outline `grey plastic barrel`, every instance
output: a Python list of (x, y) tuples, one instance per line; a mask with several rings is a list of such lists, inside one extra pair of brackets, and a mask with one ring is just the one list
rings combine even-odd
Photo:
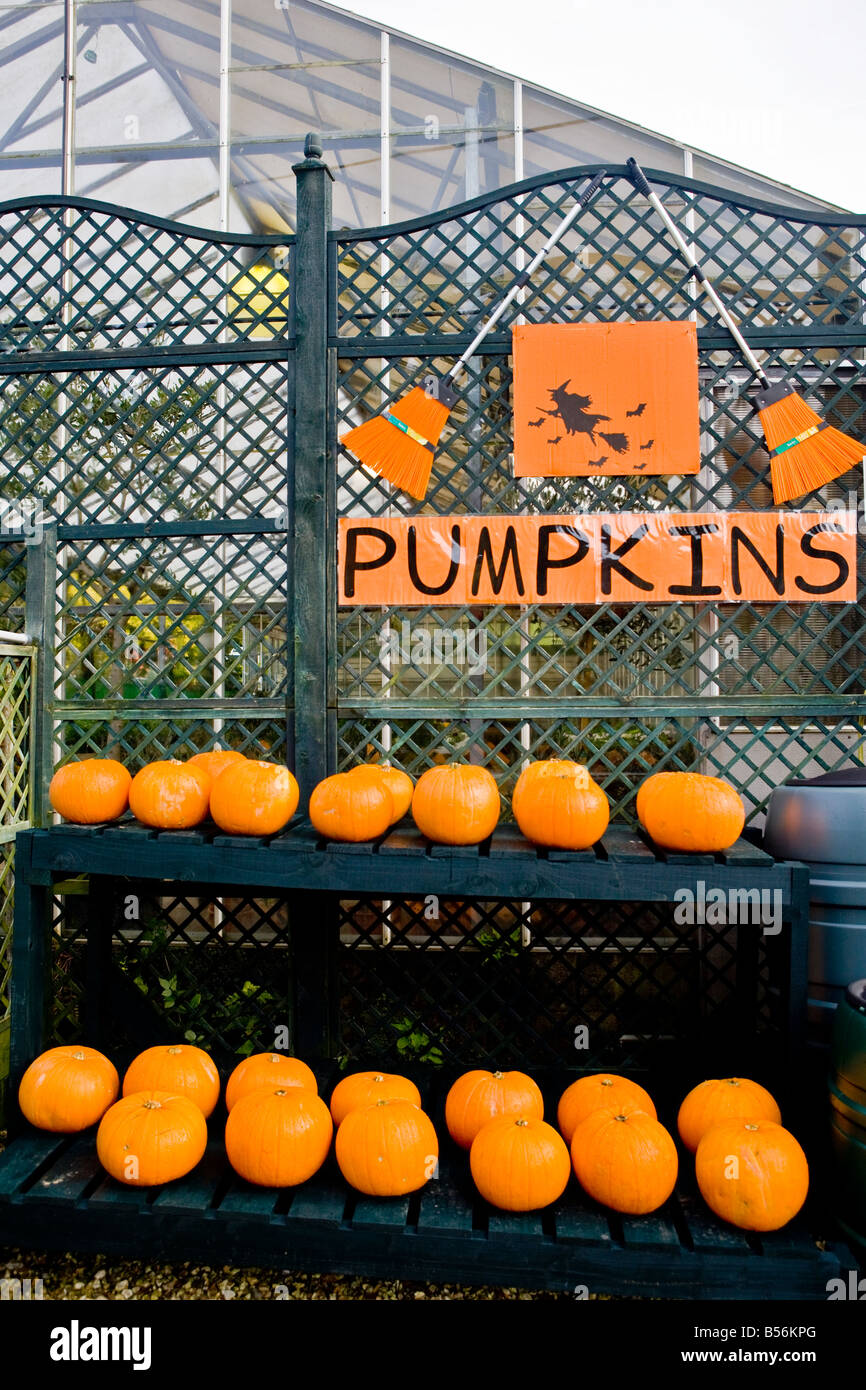
[(777, 858), (802, 860), (810, 869), (809, 1023), (820, 1039), (828, 1038), (837, 1006), (843, 999), (849, 982), (866, 976), (866, 769), (851, 770), (845, 783), (826, 778), (780, 786), (771, 795), (764, 835), (764, 847)]

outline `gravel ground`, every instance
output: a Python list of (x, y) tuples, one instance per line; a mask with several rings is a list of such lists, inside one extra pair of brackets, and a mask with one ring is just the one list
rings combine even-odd
[(391, 1301), (432, 1300), (573, 1300), (572, 1294), (528, 1291), (509, 1288), (369, 1280), (359, 1277), (312, 1274), (256, 1268), (241, 1269), (190, 1264), (149, 1263), (99, 1256), (0, 1249), (0, 1279), (42, 1279), (42, 1298), (57, 1300), (381, 1300)]

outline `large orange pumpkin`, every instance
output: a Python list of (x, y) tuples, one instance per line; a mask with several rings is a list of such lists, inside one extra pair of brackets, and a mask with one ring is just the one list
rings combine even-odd
[(473, 1179), (481, 1195), (494, 1206), (511, 1211), (532, 1211), (547, 1206), (559, 1198), (567, 1186), (570, 1170), (568, 1149), (556, 1130), (537, 1116), (500, 1115), (486, 1123), (475, 1136), (470, 1149), (470, 1166)]
[(381, 1099), (374, 1104), (349, 1111), (338, 1128), (335, 1147), (337, 1162), (346, 1181), (357, 1190), (371, 1196), (400, 1196), (419, 1189), (435, 1174), (438, 1160), (438, 1140), (432, 1121), (418, 1106), (405, 1099)]
[(197, 753), (188, 759), (188, 765), (194, 766), (207, 772), (211, 780), (211, 785), (226, 768), (235, 764), (246, 761), (245, 755), (236, 750), (228, 749), (215, 749)]
[(96, 824), (117, 819), (127, 808), (132, 777), (120, 762), (109, 758), (102, 759), (92, 758), (69, 763), (57, 770), (52, 777), (49, 788), (49, 798), (52, 806), (65, 820), (79, 824)]
[(199, 1106), (206, 1119), (212, 1113), (219, 1097), (220, 1083), (218, 1071), (210, 1056), (203, 1050), (190, 1044), (155, 1045), (141, 1052), (131, 1063), (124, 1077), (123, 1096), (143, 1091), (160, 1091), (185, 1096)]
[(462, 1148), (469, 1149), (480, 1129), (493, 1118), (500, 1116), (519, 1116), (542, 1119), (544, 1110), (544, 1102), (540, 1089), (532, 1078), (520, 1071), (496, 1072), (476, 1069), (465, 1073), (454, 1082), (446, 1098), (445, 1118), (450, 1135)]
[(575, 1129), (571, 1143), (571, 1156), (575, 1173), (584, 1190), (596, 1200), (618, 1212), (637, 1215), (653, 1212), (670, 1197), (675, 1185), (678, 1169), (677, 1147), (668, 1132), (653, 1116), (637, 1110), (630, 1113), (614, 1108), (593, 1110)]
[(111, 1106), (100, 1122), (96, 1139), (98, 1160), (109, 1174), (120, 1182), (135, 1186), (150, 1186), (176, 1180), (191, 1171), (203, 1156), (207, 1142), (207, 1125), (200, 1108), (188, 1097), (157, 1091), (143, 1091), (126, 1096)]
[(253, 1090), (234, 1104), (229, 1114), (225, 1134), (226, 1153), (234, 1170), (248, 1182), (264, 1187), (285, 1187), (298, 1185), (313, 1176), (323, 1164), (330, 1148), (333, 1131), (331, 1116), (323, 1100), (314, 1092), (295, 1086)]
[(600, 1073), (579, 1078), (568, 1087), (561, 1097), (557, 1112), (557, 1123), (566, 1143), (570, 1145), (575, 1130), (578, 1124), (596, 1109), (615, 1108), (619, 1114), (640, 1110), (657, 1119), (655, 1106), (649, 1094), (635, 1082), (616, 1074)]
[(232, 1072), (227, 1083), (225, 1097), (227, 1110), (231, 1111), (235, 1104), (246, 1095), (262, 1089), (272, 1090), (299, 1087), (317, 1094), (318, 1089), (315, 1074), (301, 1059), (272, 1052), (266, 1052), (252, 1055), (240, 1062)]
[(658, 773), (648, 780), (637, 800), (638, 815), (649, 836), (660, 847), (676, 851), (717, 852), (729, 848), (739, 837), (745, 821), (745, 809), (741, 798), (734, 788), (722, 779), (686, 772)]
[(774, 1231), (787, 1224), (801, 1209), (808, 1193), (809, 1175), (806, 1157), (796, 1138), (779, 1124), (766, 1120), (745, 1120), (737, 1118), (717, 1123), (701, 1138), (696, 1155), (696, 1176), (702, 1196), (716, 1215), (740, 1228), (755, 1231)]
[(299, 786), (294, 776), (286, 766), (259, 760), (246, 759), (226, 768), (213, 783), (210, 798), (210, 812), (217, 825), (228, 834), (266, 836), (275, 834), (282, 830), (297, 810), (299, 799)]
[(680, 1105), (677, 1122), (680, 1138), (687, 1149), (694, 1154), (705, 1133), (717, 1123), (730, 1119), (768, 1120), (781, 1124), (781, 1112), (772, 1094), (758, 1083), (745, 1078), (708, 1079), (691, 1090)]
[(458, 845), (476, 844), (489, 837), (498, 822), (500, 813), (500, 797), (495, 779), (487, 769), (477, 765), (451, 763), (426, 769), (416, 784), (412, 800), (412, 815), (418, 827), (427, 838), (435, 843)]
[(351, 775), (377, 779), (391, 792), (393, 803), (392, 824), (405, 817), (410, 807), (414, 790), (414, 784), (411, 777), (400, 769), (391, 765), (372, 763), (358, 765), (349, 770)]
[(607, 829), (610, 813), (607, 796), (591, 777), (586, 767), (569, 760), (549, 760), (530, 764), (521, 774), (511, 801), (518, 826), (525, 837), (536, 844), (568, 850), (584, 850), (597, 842)]
[(52, 1048), (35, 1059), (26, 1070), (19, 1086), (18, 1100), (22, 1113), (31, 1124), (40, 1129), (61, 1133), (78, 1132), (96, 1123), (116, 1099), (119, 1091), (118, 1073), (110, 1060), (97, 1050), (86, 1046), (70, 1045)]
[(652, 798), (655, 793), (662, 790), (669, 779), (676, 774), (669, 771), (654, 773), (645, 778), (637, 789), (635, 800), (635, 810), (640, 824), (644, 826), (644, 818), (646, 805)]
[(173, 759), (152, 762), (141, 769), (132, 780), (129, 795), (130, 808), (140, 822), (154, 828), (174, 830), (191, 828), (201, 823), (207, 815), (211, 779), (208, 773), (197, 767)]
[(381, 778), (372, 774), (368, 776), (348, 772), (335, 774), (324, 779), (314, 788), (309, 804), (309, 816), (314, 827), (322, 836), (336, 841), (361, 842), (376, 838), (386, 833), (394, 818), (394, 804), (392, 794)]
[(339, 1082), (332, 1093), (330, 1109), (335, 1126), (339, 1126), (345, 1117), (351, 1110), (368, 1106), (382, 1099), (392, 1100), (404, 1099), (421, 1108), (421, 1096), (416, 1086), (409, 1079), (399, 1075), (369, 1071), (349, 1075)]

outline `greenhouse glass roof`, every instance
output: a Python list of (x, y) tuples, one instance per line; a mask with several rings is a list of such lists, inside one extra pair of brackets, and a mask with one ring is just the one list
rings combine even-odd
[[(0, 4), (0, 58), (3, 112), (0, 116), (0, 200), (67, 191), (218, 229), (283, 231), (294, 226), (293, 168), (307, 130), (322, 131), (327, 157), (338, 176), (334, 191), (334, 225), (352, 227), (377, 225), (442, 208), (529, 176), (596, 161), (622, 162), (632, 153), (648, 168), (691, 175), (715, 185), (790, 205), (825, 207), (823, 202), (519, 79), (312, 0), (50, 0)], [(73, 75), (74, 103), (64, 123), (64, 71)]]

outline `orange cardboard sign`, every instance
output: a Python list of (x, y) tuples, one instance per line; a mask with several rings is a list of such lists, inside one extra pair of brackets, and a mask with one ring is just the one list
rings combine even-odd
[(514, 472), (517, 477), (677, 474), (696, 474), (700, 465), (697, 327), (691, 322), (641, 322), (608, 324), (520, 325), (513, 329), (514, 391)]
[(339, 519), (339, 606), (425, 606), (551, 604), (754, 602), (856, 602), (856, 515), (851, 512), (684, 512), (504, 516), (404, 517), (374, 519)]

